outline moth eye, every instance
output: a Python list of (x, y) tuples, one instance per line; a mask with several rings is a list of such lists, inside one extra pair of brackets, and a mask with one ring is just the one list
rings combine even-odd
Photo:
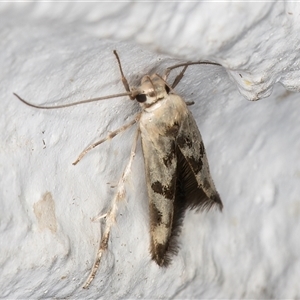
[(142, 103), (146, 101), (147, 99), (145, 94), (141, 94), (137, 95), (135, 99), (140, 103)]
[(165, 89), (167, 93), (168, 95), (170, 91), (170, 88), (166, 85), (165, 84)]

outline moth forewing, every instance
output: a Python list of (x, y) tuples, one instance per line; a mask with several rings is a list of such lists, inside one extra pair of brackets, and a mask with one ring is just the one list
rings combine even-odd
[[(140, 127), (145, 165), (146, 180), (149, 200), (151, 245), (150, 249), (152, 257), (160, 266), (167, 266), (170, 262), (171, 255), (177, 253), (178, 249), (176, 238), (179, 234), (186, 208), (209, 208), (216, 204), (222, 209), (222, 203), (211, 178), (203, 142), (195, 121), (186, 104), (182, 98), (175, 94), (167, 94), (157, 90), (156, 95), (163, 95), (156, 103), (149, 96), (144, 106), (140, 122)], [(161, 84), (156, 84), (161, 87)]]
[[(204, 209), (209, 209), (216, 204), (222, 211), (223, 205), (210, 174), (209, 166), (203, 141), (195, 120), (189, 110), (188, 113), (182, 124), (181, 129), (178, 135), (177, 142), (178, 148), (185, 159), (184, 163), (188, 164), (188, 172), (186, 172), (185, 177), (186, 181), (187, 181), (185, 190), (186, 192), (187, 205), (189, 208)], [(191, 181), (195, 181), (193, 186)]]

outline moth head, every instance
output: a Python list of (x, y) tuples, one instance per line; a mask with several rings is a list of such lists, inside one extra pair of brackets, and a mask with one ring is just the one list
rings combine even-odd
[(148, 107), (161, 100), (165, 98), (169, 94), (170, 90), (170, 89), (166, 84), (166, 83), (159, 75), (155, 74), (151, 75), (151, 76), (147, 75), (142, 78), (140, 87), (137, 89), (135, 99), (144, 107)]

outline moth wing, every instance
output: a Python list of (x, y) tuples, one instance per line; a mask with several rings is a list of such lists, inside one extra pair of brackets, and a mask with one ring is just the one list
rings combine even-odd
[(188, 208), (209, 209), (213, 206), (217, 206), (222, 210), (223, 205), (210, 174), (208, 162), (205, 149), (200, 132), (194, 119), (190, 111), (184, 119), (178, 133), (176, 142), (177, 146), (178, 169), (179, 175), (177, 187), (182, 195), (180, 201), (183, 201)]
[(177, 158), (175, 154), (175, 139), (167, 136), (155, 136), (155, 135), (143, 137), (143, 132), (141, 129), (142, 137), (142, 145), (144, 157), (148, 195), (149, 199), (150, 229), (150, 251), (153, 259), (159, 266), (167, 266), (170, 261), (169, 253), (175, 252), (177, 251), (169, 251), (172, 247), (170, 244), (172, 232), (174, 215), (174, 204), (176, 189), (176, 178)]
[(202, 139), (194, 118), (188, 110), (180, 97), (174, 95), (171, 100), (173, 104), (168, 106), (168, 113), (161, 114), (164, 117), (159, 117), (159, 111), (156, 115), (142, 116), (140, 123), (140, 127), (144, 157), (147, 187), (149, 201), (150, 223), (150, 251), (152, 255), (152, 259), (160, 266), (167, 266), (171, 261), (170, 256), (178, 252), (177, 236), (179, 235), (186, 208), (197, 208), (202, 209), (217, 205), (222, 209), (222, 203), (210, 175), (208, 164)]

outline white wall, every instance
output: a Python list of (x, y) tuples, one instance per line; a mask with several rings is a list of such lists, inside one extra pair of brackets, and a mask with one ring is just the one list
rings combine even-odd
[[(299, 95), (290, 91), (300, 90), (299, 3), (264, 2), (248, 3), (137, 3), (0, 3), (0, 59), (1, 131), (0, 158), (1, 185), (0, 192), (0, 297), (5, 298), (98, 298), (108, 299), (129, 298), (300, 298), (300, 254), (300, 181), (300, 113)], [(137, 85), (143, 74), (161, 72), (167, 67), (180, 61), (211, 60), (221, 63), (225, 67), (191, 66), (176, 90), (186, 100), (196, 102), (190, 108), (197, 122), (206, 147), (212, 176), (224, 204), (224, 213), (212, 211), (207, 214), (187, 213), (180, 238), (181, 249), (168, 269), (160, 269), (150, 260), (148, 211), (142, 152), (139, 146), (127, 187), (126, 201), (120, 204), (119, 214), (112, 232), (108, 250), (103, 258), (97, 275), (88, 290), (81, 289), (94, 261), (100, 237), (100, 223), (90, 221), (94, 216), (106, 211), (114, 194), (111, 185), (117, 182), (129, 157), (134, 131), (130, 130), (93, 150), (76, 167), (71, 164), (86, 146), (132, 119), (139, 107), (125, 97), (59, 110), (39, 110), (24, 105), (13, 96), (13, 92), (37, 104), (66, 103), (124, 91), (114, 54), (114, 48), (119, 52), (125, 74), (132, 85)]]

